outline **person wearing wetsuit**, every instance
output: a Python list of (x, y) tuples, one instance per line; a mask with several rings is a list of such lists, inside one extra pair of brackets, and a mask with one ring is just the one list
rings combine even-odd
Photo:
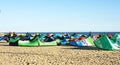
[(14, 41), (16, 42), (12, 42), (11, 43), (10, 38), (15, 39), (17, 39), (17, 34), (14, 32), (10, 32), (8, 36), (9, 38), (9, 45), (12, 46), (18, 46), (18, 40)]
[(54, 39), (53, 35), (49, 34), (48, 33), (46, 37), (45, 35), (45, 40), (43, 41), (48, 42), (54, 41)]

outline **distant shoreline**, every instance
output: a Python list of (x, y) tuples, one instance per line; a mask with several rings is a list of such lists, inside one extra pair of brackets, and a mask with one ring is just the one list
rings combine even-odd
[[(67, 33), (72, 34), (72, 33), (85, 34), (89, 34), (89, 32), (29, 32), (27, 33), (61, 33), (59, 34)], [(109, 34), (107, 33), (112, 34), (117, 34), (115, 33), (119, 34), (120, 32), (91, 32), (91, 34)], [(19, 34), (24, 33), (22, 34), (26, 33), (28, 32), (16, 32), (15, 33)], [(10, 33), (8, 32), (0, 32), (3, 33)]]

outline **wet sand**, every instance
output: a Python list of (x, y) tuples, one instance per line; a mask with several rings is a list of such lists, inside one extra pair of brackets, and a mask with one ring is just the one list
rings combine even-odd
[(12, 46), (8, 46), (8, 44), (6, 43), (0, 43), (0, 65), (119, 65), (120, 63), (120, 51), (111, 51), (99, 50), (98, 48), (94, 47), (82, 47), (66, 46), (55, 46), (39, 47), (28, 47)]

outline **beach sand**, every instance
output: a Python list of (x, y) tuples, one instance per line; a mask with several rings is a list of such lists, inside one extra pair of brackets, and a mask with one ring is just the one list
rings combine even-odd
[(82, 47), (66, 46), (55, 46), (39, 47), (28, 47), (12, 46), (8, 46), (8, 44), (6, 43), (0, 43), (0, 65), (119, 65), (120, 63), (120, 51), (110, 51), (100, 50), (95, 47)]

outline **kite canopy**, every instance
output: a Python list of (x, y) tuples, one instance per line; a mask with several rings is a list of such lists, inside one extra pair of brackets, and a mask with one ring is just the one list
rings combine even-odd
[(120, 50), (120, 48), (117, 47), (107, 36), (108, 35), (104, 35), (98, 39), (94, 41), (96, 47), (101, 48), (99, 49), (112, 50)]

